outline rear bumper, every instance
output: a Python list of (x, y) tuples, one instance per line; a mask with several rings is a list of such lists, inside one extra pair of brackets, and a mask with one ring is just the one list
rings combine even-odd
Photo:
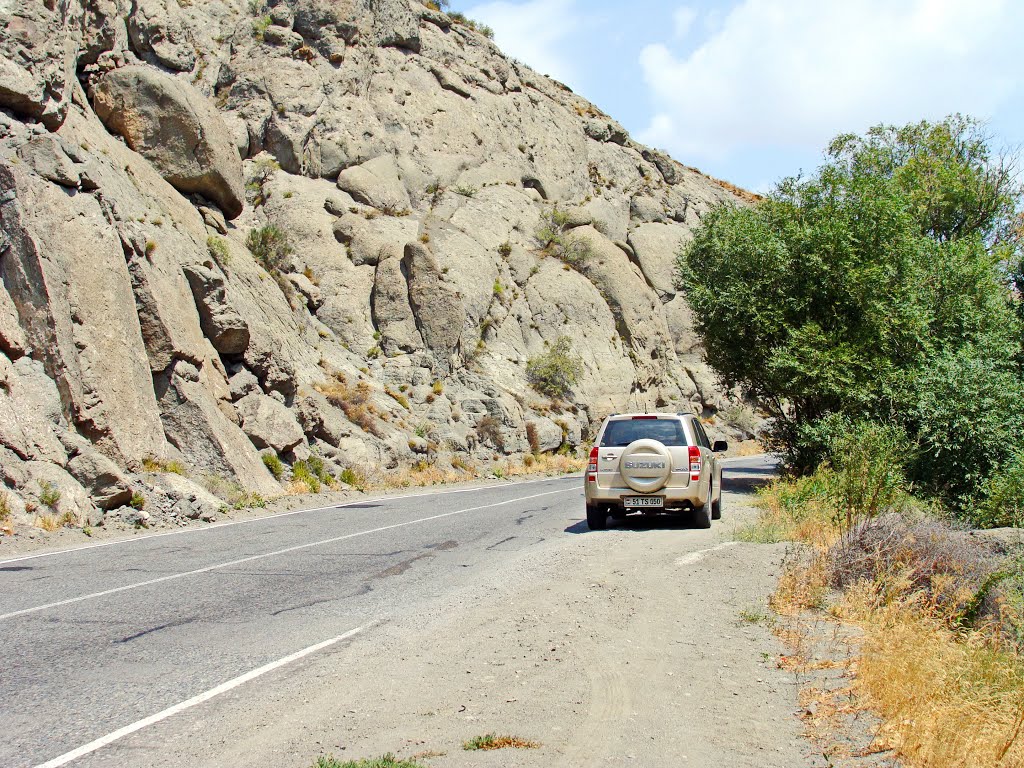
[(613, 508), (624, 509), (623, 498), (629, 496), (640, 496), (661, 497), (665, 499), (663, 508), (636, 508), (640, 511), (682, 510), (690, 510), (701, 506), (706, 503), (707, 497), (699, 495), (700, 485), (695, 483), (688, 487), (678, 488), (667, 487), (651, 494), (641, 494), (628, 487), (622, 488), (599, 488), (596, 482), (585, 480), (585, 496), (587, 505), (598, 505)]

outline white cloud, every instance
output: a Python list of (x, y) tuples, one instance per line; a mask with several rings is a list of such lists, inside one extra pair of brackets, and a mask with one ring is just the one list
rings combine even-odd
[(570, 85), (576, 80), (577, 71), (565, 44), (572, 34), (579, 20), (574, 8), (574, 0), (530, 0), (524, 3), (516, 3), (501, 0), (468, 8), (466, 15), (493, 28), (496, 42), (503, 52), (538, 71)]
[(667, 148), (682, 157), (720, 159), (744, 148), (797, 147), (820, 149), (837, 132), (862, 130), (879, 122), (900, 123), (960, 111), (982, 117), (990, 115), (1017, 88), (1017, 41), (1024, 32), (1024, 5), (1013, 0), (849, 0), (839, 3), (814, 0), (742, 0), (712, 28), (708, 38), (683, 57), (662, 43), (645, 46), (639, 59), (656, 111), (639, 140)]

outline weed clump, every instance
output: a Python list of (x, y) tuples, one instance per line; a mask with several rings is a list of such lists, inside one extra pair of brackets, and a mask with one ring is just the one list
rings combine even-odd
[(565, 398), (582, 373), (582, 361), (571, 352), (571, 339), (567, 336), (561, 336), (547, 352), (528, 360), (526, 368), (527, 378), (531, 386), (539, 392), (554, 398)]
[(263, 463), (277, 481), (283, 477), (284, 471), (284, 464), (276, 454), (267, 453), (261, 456)]
[(246, 245), (260, 264), (271, 274), (277, 273), (284, 269), (286, 258), (294, 252), (286, 233), (275, 225), (269, 224), (260, 228), (252, 230), (247, 237)]
[(486, 750), (493, 750), (505, 748), (534, 749), (541, 747), (539, 743), (514, 736), (500, 736), (490, 733), (465, 741), (462, 748), (467, 751)]
[(56, 510), (57, 506), (61, 499), (61, 491), (48, 481), (39, 479), (38, 483), (40, 488), (39, 499), (40, 503), (53, 510)]

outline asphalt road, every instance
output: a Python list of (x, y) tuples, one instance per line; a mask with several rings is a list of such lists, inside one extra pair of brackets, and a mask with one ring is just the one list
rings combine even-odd
[[(95, 758), (117, 740), (119, 729), (144, 729), (146, 718), (177, 716), (174, 708), (215, 698), (230, 685), (236, 696), (247, 696), (247, 675), (299, 653), (313, 654), (353, 633), (402, 616), (445, 591), (455, 590), (502, 569), (519, 553), (586, 530), (579, 476), (359, 501), (340, 506), (0, 562), (0, 765), (9, 768), (77, 763), (76, 749)], [(725, 489), (746, 490), (772, 473), (771, 461), (756, 457), (728, 461)], [(134, 764), (115, 758), (109, 765)]]

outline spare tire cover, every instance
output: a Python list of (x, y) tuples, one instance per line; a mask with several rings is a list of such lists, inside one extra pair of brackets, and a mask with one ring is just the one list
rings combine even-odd
[(649, 493), (657, 491), (665, 486), (672, 472), (672, 457), (670, 451), (661, 442), (651, 439), (641, 439), (635, 441), (625, 448), (619, 459), (619, 471), (627, 485), (636, 492)]

